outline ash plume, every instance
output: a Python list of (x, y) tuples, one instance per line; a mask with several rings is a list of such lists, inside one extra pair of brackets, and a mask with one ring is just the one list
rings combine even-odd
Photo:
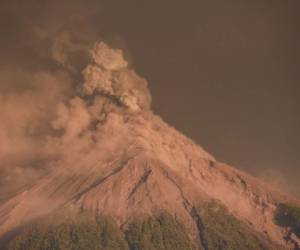
[(91, 52), (93, 60), (84, 70), (83, 73), (85, 81), (83, 85), (83, 92), (90, 95), (96, 92), (97, 93), (109, 96), (117, 100), (117, 102), (133, 111), (138, 111), (142, 109), (149, 109), (151, 104), (151, 97), (147, 87), (147, 82), (132, 70), (128, 68), (128, 64), (124, 58), (121, 50), (109, 48), (104, 42), (101, 42), (96, 44)]
[[(28, 83), (27, 88), (23, 89), (17, 87), (21, 79), (14, 79), (15, 89), (8, 87), (2, 91), (0, 98), (1, 131), (0, 136), (0, 152), (1, 196), (11, 193), (44, 173), (53, 165), (63, 167), (76, 162), (77, 157), (85, 157), (86, 152), (92, 152), (99, 149), (95, 142), (95, 138), (99, 138), (99, 131), (108, 116), (127, 114), (136, 115), (146, 109), (150, 109), (151, 97), (146, 80), (139, 76), (130, 68), (120, 49), (113, 49), (103, 42), (97, 42), (90, 51), (90, 62), (82, 72), (82, 82), (74, 80), (74, 73), (67, 64), (67, 60), (61, 62), (61, 70), (53, 72), (43, 72), (35, 73), (32, 77), (26, 72), (20, 72), (20, 78)], [(116, 123), (120, 118), (115, 118)]]

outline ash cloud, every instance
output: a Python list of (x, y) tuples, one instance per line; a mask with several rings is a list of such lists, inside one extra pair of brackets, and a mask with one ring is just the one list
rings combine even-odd
[(291, 178), (290, 173), (287, 171), (283, 171), (284, 168), (282, 166), (281, 168), (273, 166), (274, 167), (266, 166), (259, 166), (261, 167), (255, 169), (255, 171), (253, 171), (254, 175), (256, 176), (267, 183), (269, 183), (273, 187), (283, 193), (294, 195), (294, 196), (299, 198), (300, 190), (300, 189), (297, 184), (298, 184), (298, 178)]
[[(161, 43), (163, 39), (157, 38), (161, 33), (153, 33), (152, 27), (159, 22), (153, 22), (153, 16), (145, 18), (142, 24), (135, 26), (136, 20), (128, 15), (130, 7), (134, 10), (138, 17), (142, 20), (143, 15), (138, 4), (112, 1), (80, 1), (67, 0), (62, 2), (27, 0), (29, 1), (3, 0), (0, 5), (0, 27), (2, 35), (0, 42), (0, 144), (0, 201), (5, 186), (9, 189), (17, 183), (23, 183), (24, 179), (29, 181), (44, 172), (50, 164), (44, 164), (43, 159), (58, 154), (67, 149), (68, 142), (82, 142), (88, 149), (93, 143), (91, 127), (95, 127), (95, 121), (103, 121), (109, 111), (122, 112), (119, 106), (114, 105), (113, 100), (126, 106), (148, 108), (151, 102), (149, 93), (143, 91), (145, 84), (138, 85), (137, 93), (132, 92), (131, 86), (119, 84), (123, 89), (116, 92), (115, 87), (119, 83), (114, 79), (129, 79), (132, 84), (144, 81), (131, 68), (131, 62), (124, 68), (116, 70), (107, 69), (96, 62), (95, 58), (90, 58), (89, 53), (95, 41), (110, 41), (116, 47), (121, 47), (125, 53), (127, 63), (129, 53), (123, 40), (118, 38), (113, 32), (122, 35), (122, 31), (126, 24), (128, 38), (134, 34), (140, 35), (141, 40), (156, 37), (151, 42)], [(92, 80), (97, 77), (107, 79), (107, 84), (98, 85)], [(165, 7), (169, 12), (169, 5), (154, 4), (155, 8), (146, 15), (157, 12), (157, 7)], [(128, 100), (128, 96), (133, 98), (133, 104)], [(170, 40), (175, 40), (177, 36), (171, 36)], [(127, 23), (123, 24), (124, 18), (128, 18)], [(161, 19), (156, 20), (165, 20), (165, 12)], [(101, 98), (109, 95), (111, 99)], [(174, 24), (170, 17), (170, 25)], [(166, 45), (164, 49), (170, 47)], [(68, 120), (71, 115), (72, 119)]]
[[(103, 42), (98, 42), (89, 50), (80, 44), (71, 43), (66, 31), (62, 36), (57, 38), (51, 46), (50, 60), (56, 63), (55, 67), (48, 70), (34, 72), (23, 69), (18, 71), (15, 67), (0, 73), (1, 88), (0, 103), (0, 116), (2, 121), (0, 125), (0, 183), (1, 189), (0, 200), (15, 192), (21, 187), (38, 178), (54, 166), (65, 167), (73, 163), (76, 154), (79, 158), (85, 156), (86, 152), (92, 152), (95, 147), (93, 140), (99, 131), (99, 127), (111, 113), (126, 114), (136, 114), (150, 108), (151, 102), (151, 96), (147, 87), (147, 82), (130, 68), (120, 49), (112, 48)], [(90, 62), (83, 70), (70, 59), (77, 51), (90, 55)]]
[[(24, 73), (18, 73), (29, 79), (24, 81), (28, 84), (26, 89), (7, 90), (2, 91), (0, 95), (0, 108), (1, 122), (0, 145), (1, 149), (0, 154), (0, 164), (3, 165), (7, 162), (13, 161), (17, 163), (26, 161), (36, 157), (38, 155), (42, 154), (40, 145), (42, 141), (43, 134), (48, 131), (49, 126), (48, 123), (55, 115), (55, 107), (57, 102), (66, 98), (70, 92), (69, 80), (68, 76), (63, 73), (50, 74), (47, 72), (40, 72), (33, 75), (32, 77)], [(7, 81), (14, 86), (15, 81), (8, 79), (0, 79), (0, 82)], [(19, 74), (15, 71), (7, 74)]]
[[(105, 24), (98, 19), (103, 4), (96, 1), (81, 2), (67, 1), (63, 3), (29, 1), (25, 2), (13, 1), (2, 1), (3, 6), (0, 10), (0, 27), (5, 35), (0, 41), (0, 148), (0, 202), (16, 192), (22, 187), (30, 183), (44, 174), (52, 167), (58, 166), (63, 167), (69, 164), (75, 164), (74, 153), (80, 158), (84, 152), (91, 151), (95, 145), (94, 140), (98, 124), (103, 122), (111, 112), (121, 113), (125, 112), (134, 113), (150, 107), (151, 99), (145, 80), (136, 74), (132, 68), (124, 41), (110, 37), (103, 37)], [(95, 41), (110, 40), (110, 44), (114, 44), (113, 49), (101, 42), (94, 45)], [(105, 90), (106, 82), (102, 82), (108, 74), (110, 91)], [(122, 51), (115, 47), (126, 49), (126, 59)], [(122, 61), (122, 68), (118, 64), (118, 60)]]
[(104, 42), (97, 43), (91, 51), (92, 58), (92, 63), (87, 66), (83, 71), (84, 79), (83, 90), (85, 94), (92, 94), (96, 92), (105, 95), (113, 97), (122, 105), (133, 111), (138, 111), (145, 108), (149, 109), (151, 104), (151, 96), (148, 90), (146, 81), (135, 73), (134, 71), (128, 68), (128, 64), (123, 55), (122, 50), (109, 48)]
[(71, 84), (71, 80), (67, 74), (63, 72), (37, 72), (31, 75), (31, 72), (27, 72), (23, 70), (10, 68), (12, 69), (0, 72), (0, 83), (1, 87), (0, 100), (0, 118), (1, 116), (0, 128), (0, 199), (7, 194), (30, 181), (44, 172), (46, 169), (41, 167), (41, 161), (46, 159), (45, 142), (45, 135), (50, 132), (49, 122), (56, 117), (56, 103), (65, 100), (72, 94)]

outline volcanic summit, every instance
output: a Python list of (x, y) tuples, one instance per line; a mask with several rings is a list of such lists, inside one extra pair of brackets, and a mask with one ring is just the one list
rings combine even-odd
[[(259, 180), (241, 171), (220, 162), (198, 145), (169, 125), (151, 111), (151, 96), (146, 81), (131, 68), (120, 49), (111, 48), (103, 42), (98, 42), (91, 51), (91, 61), (82, 72), (82, 82), (75, 95), (67, 102), (58, 104), (56, 117), (51, 123), (53, 133), (47, 137), (46, 144), (48, 151), (47, 173), (28, 185), (0, 205), (0, 235), (5, 243), (22, 233), (28, 225), (33, 224), (40, 219), (63, 213), (78, 215), (85, 212), (98, 216), (104, 216), (112, 218), (124, 236), (134, 222), (149, 218), (159, 218), (160, 214), (166, 214), (182, 227), (193, 249), (299, 249), (299, 224), (280, 222), (279, 218), (287, 216), (290, 206), (299, 206), (299, 201), (282, 194)], [(133, 245), (128, 242), (128, 249), (147, 249), (149, 248)], [(170, 249), (165, 245), (161, 249)]]

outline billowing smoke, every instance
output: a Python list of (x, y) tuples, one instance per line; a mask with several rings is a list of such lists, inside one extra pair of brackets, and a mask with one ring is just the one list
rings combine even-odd
[[(5, 87), (0, 96), (0, 115), (2, 121), (0, 125), (0, 180), (2, 198), (9, 193), (15, 192), (18, 188), (37, 178), (46, 172), (55, 160), (57, 165), (63, 166), (74, 163), (74, 155), (81, 157), (82, 152), (93, 152), (93, 139), (97, 134), (100, 126), (111, 113), (126, 113), (135, 115), (151, 106), (151, 97), (147, 87), (147, 82), (130, 68), (121, 50), (112, 48), (103, 42), (97, 42), (90, 51), (90, 63), (82, 70), (82, 77), (78, 77), (71, 64), (67, 52), (72, 54), (72, 51), (62, 49), (61, 54), (56, 54), (55, 60), (61, 64), (60, 69), (52, 72), (44, 72), (34, 73), (32, 77), (28, 72), (20, 72), (16, 80), (2, 77), (2, 81), (9, 81), (14, 88)], [(26, 81), (17, 88), (19, 81)]]
[[(83, 0), (49, 1), (32, 1), (1, 0), (0, 27), (3, 35), (0, 40), (0, 197), (9, 189), (15, 189), (16, 183), (22, 185), (44, 173), (48, 168), (49, 159), (67, 158), (73, 154), (68, 146), (72, 142), (78, 145), (77, 151), (81, 148), (89, 148), (94, 143), (93, 132), (109, 113), (127, 112), (134, 113), (150, 107), (151, 99), (145, 81), (133, 71), (125, 42), (118, 35), (132, 43), (137, 39), (141, 40), (132, 46), (140, 44), (147, 46), (146, 50), (152, 51), (152, 42), (154, 51), (161, 43), (163, 51), (158, 50), (157, 54), (166, 51), (166, 55), (170, 55), (168, 48), (169, 42), (174, 42), (176, 50), (185, 49), (177, 38), (182, 35), (184, 41), (190, 42), (187, 28), (184, 24), (178, 31), (170, 30), (170, 39), (166, 39), (169, 35), (169, 27), (175, 27), (173, 22), (176, 15), (169, 19), (164, 18), (169, 9), (169, 3), (145, 3), (140, 6), (135, 2)], [(159, 20), (167, 21), (167, 29), (155, 29)], [(101, 42), (94, 45), (95, 41), (107, 41), (114, 49)], [(161, 6), (160, 19), (155, 19), (155, 15)], [(205, 41), (210, 42), (210, 31)], [(114, 47), (125, 49), (125, 54)], [(136, 25), (136, 19), (144, 21)], [(296, 186), (297, 178), (294, 182), (291, 186)], [(162, 86), (162, 93), (167, 93)], [(291, 175), (296, 176), (295, 170)], [(290, 175), (285, 178), (291, 180)], [(133, 12), (135, 17), (130, 17)], [(115, 117), (115, 122), (120, 121)], [(143, 14), (148, 15), (144, 19)]]
[[(2, 195), (7, 193), (12, 187), (13, 191), (18, 185), (22, 185), (33, 178), (44, 172), (45, 168), (40, 168), (43, 160), (45, 160), (47, 153), (44, 148), (45, 142), (45, 135), (50, 132), (50, 121), (56, 117), (56, 106), (58, 102), (67, 100), (72, 92), (71, 85), (71, 81), (68, 75), (63, 72), (39, 72), (32, 74), (23, 70), (13, 69), (9, 71), (2, 71), (0, 75), (1, 86), (2, 86), (0, 97), (0, 118), (1, 116), (0, 128), (0, 201)], [(10, 183), (14, 184), (11, 187)]]
[(142, 109), (149, 109), (151, 102), (151, 97), (147, 87), (147, 82), (132, 70), (127, 68), (128, 64), (124, 58), (121, 50), (109, 48), (104, 42), (101, 42), (96, 44), (94, 48), (91, 52), (93, 58), (92, 63), (87, 66), (83, 72), (85, 82), (83, 86), (83, 91), (87, 94), (97, 93), (113, 97), (117, 102), (133, 111), (138, 111)]

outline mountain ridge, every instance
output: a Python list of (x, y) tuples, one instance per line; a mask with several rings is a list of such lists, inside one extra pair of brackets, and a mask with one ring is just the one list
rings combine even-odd
[(125, 230), (139, 217), (157, 217), (162, 211), (167, 213), (184, 227), (190, 238), (200, 248), (211, 249), (203, 238), (202, 231), (207, 233), (202, 220), (207, 212), (200, 210), (208, 204), (218, 204), (214, 206), (208, 206), (212, 213), (216, 212), (216, 218), (225, 218), (230, 227), (240, 221), (242, 226), (242, 232), (259, 238), (272, 249), (299, 249), (299, 235), (288, 227), (279, 225), (275, 219), (279, 204), (300, 204), (298, 200), (289, 197), (273, 189), (257, 179), (241, 171), (219, 162), (201, 147), (167, 124), (150, 110), (151, 99), (145, 81), (131, 70), (124, 61), (121, 51), (112, 49), (100, 42), (94, 49), (92, 64), (84, 71), (85, 80), (83, 93), (91, 96), (88, 102), (82, 97), (75, 97), (66, 104), (60, 106), (58, 117), (52, 124), (57, 131), (58, 136), (49, 139), (47, 146), (53, 156), (47, 173), (17, 195), (0, 205), (0, 237), (4, 237), (25, 225), (42, 217), (46, 217), (58, 211), (72, 211), (76, 215), (84, 211), (101, 216), (108, 216), (114, 219), (119, 228)]

